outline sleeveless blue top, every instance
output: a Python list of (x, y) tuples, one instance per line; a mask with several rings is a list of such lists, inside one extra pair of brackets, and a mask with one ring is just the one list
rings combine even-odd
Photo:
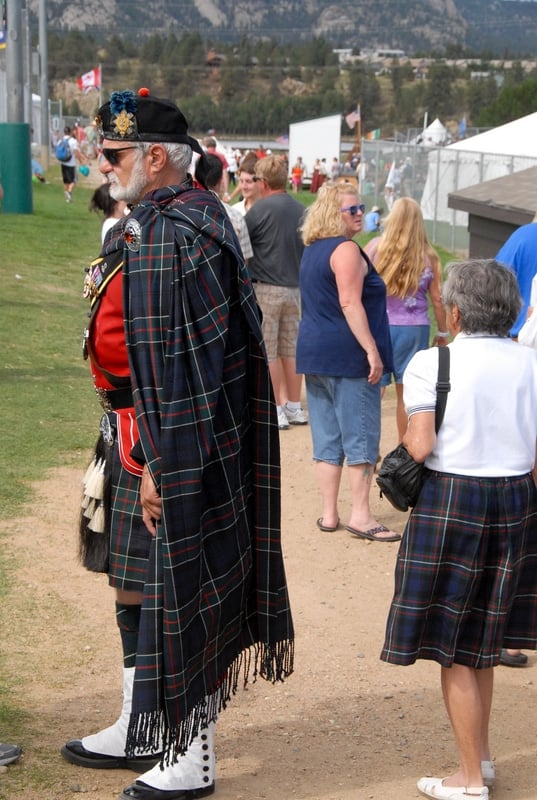
[[(358, 342), (348, 325), (339, 303), (337, 286), (335, 276), (330, 266), (330, 259), (333, 252), (340, 244), (348, 240), (343, 237), (330, 237), (313, 242), (304, 249), (300, 267), (301, 318), (297, 343), (296, 368), (298, 373), (351, 378), (367, 378), (370, 368), (365, 351)], [(386, 287), (366, 254), (359, 248), (369, 268), (363, 282), (362, 300), (371, 333), (376, 343), (386, 372), (392, 371), (392, 353), (388, 319), (386, 309)]]

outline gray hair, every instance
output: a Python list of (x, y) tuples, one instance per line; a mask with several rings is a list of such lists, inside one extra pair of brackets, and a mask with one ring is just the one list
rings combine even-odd
[[(161, 142), (160, 144), (166, 149), (170, 161), (175, 168), (186, 175), (191, 165), (193, 154), (192, 148), (187, 144), (171, 143)], [(151, 146), (152, 143), (146, 142), (142, 142), (139, 146), (143, 153), (147, 152)]]
[(515, 274), (509, 269), (493, 259), (475, 259), (467, 261), (453, 262), (447, 265), (447, 275), (442, 291), (443, 304), (449, 308), (455, 305), (459, 308), (461, 330), (465, 333), (485, 333), (507, 337), (522, 307), (522, 302)]

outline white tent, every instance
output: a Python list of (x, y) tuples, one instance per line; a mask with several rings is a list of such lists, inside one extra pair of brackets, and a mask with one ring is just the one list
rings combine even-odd
[(428, 155), (428, 170), (421, 201), (421, 207), (425, 219), (461, 225), (467, 225), (467, 213), (449, 209), (447, 205), (448, 194), (452, 192), (537, 165), (537, 112), (514, 121), (432, 152)]
[(536, 112), (469, 138), (461, 140), (449, 146), (451, 150), (461, 150), (492, 154), (507, 154), (515, 156), (531, 156), (537, 158), (537, 112)]
[(437, 146), (442, 145), (445, 143), (447, 135), (447, 129), (437, 117), (432, 123), (425, 128), (418, 138), (418, 143), (425, 146)]

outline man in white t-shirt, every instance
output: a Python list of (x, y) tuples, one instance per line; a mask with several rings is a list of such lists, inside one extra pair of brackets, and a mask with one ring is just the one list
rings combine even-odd
[(64, 186), (65, 199), (68, 203), (72, 202), (72, 193), (76, 184), (76, 165), (78, 160), (81, 163), (87, 163), (88, 159), (84, 155), (80, 149), (78, 141), (73, 135), (70, 126), (64, 128), (64, 138), (67, 142), (71, 152), (71, 156), (67, 162), (61, 162), (62, 179)]

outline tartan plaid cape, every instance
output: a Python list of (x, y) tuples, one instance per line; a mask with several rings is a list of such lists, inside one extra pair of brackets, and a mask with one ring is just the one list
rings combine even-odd
[(142, 609), (131, 719), (127, 751), (156, 749), (163, 740), (166, 763), (174, 763), (205, 724), (215, 719), (237, 688), (241, 673), (244, 683), (258, 675), (275, 683), (293, 672), (294, 637), (280, 541), (280, 477), (278, 428), (258, 311), (248, 274), (229, 219), (215, 195), (186, 185), (162, 188), (146, 196), (130, 217), (141, 223), (140, 243), (125, 250), (124, 289), (126, 338), (132, 373), (134, 402), (144, 457), (162, 497), (162, 518), (152, 547)]

